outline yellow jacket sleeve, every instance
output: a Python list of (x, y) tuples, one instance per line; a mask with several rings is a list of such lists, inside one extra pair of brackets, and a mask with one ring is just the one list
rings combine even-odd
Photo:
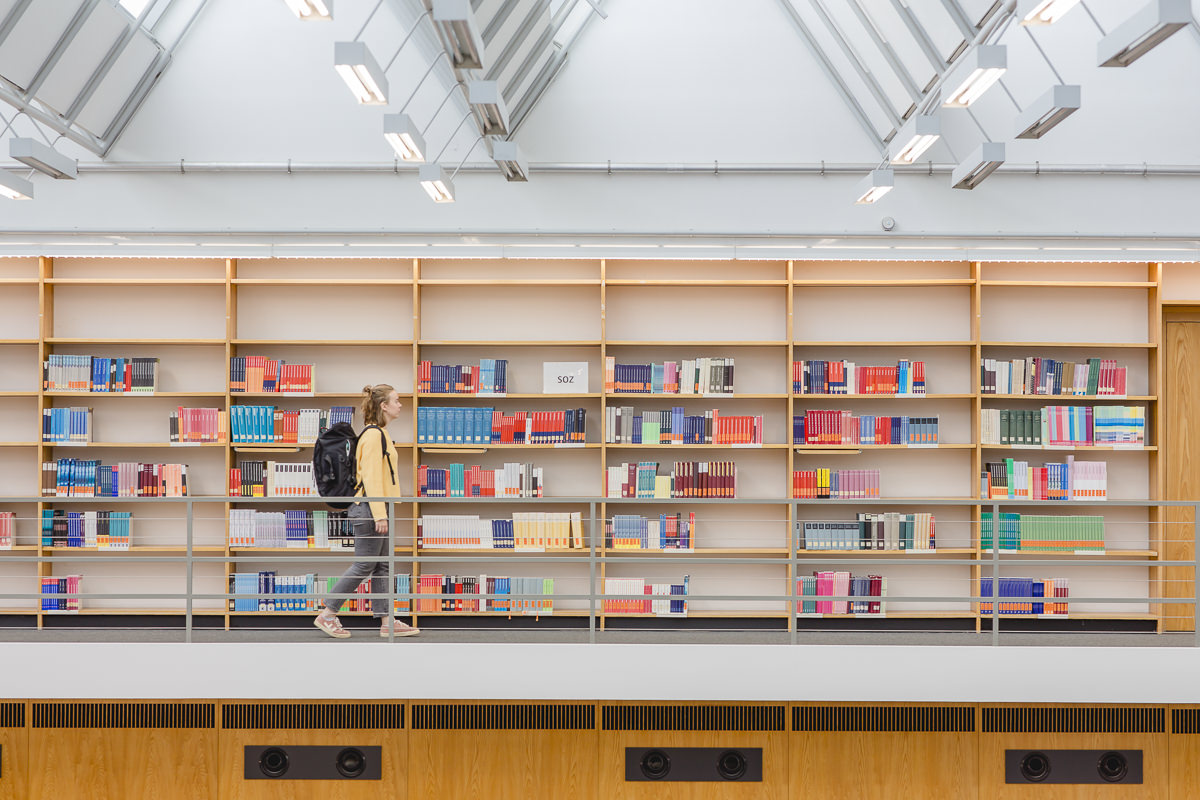
[[(398, 475), (394, 476), (398, 466), (396, 450), (385, 429), (380, 436), (380, 430), (368, 427), (359, 438), (356, 453), (358, 477), (361, 483), (360, 496), (377, 497), (399, 497)], [(373, 519), (387, 519), (386, 503), (381, 502), (370, 502)], [(389, 470), (388, 458), (392, 468)]]

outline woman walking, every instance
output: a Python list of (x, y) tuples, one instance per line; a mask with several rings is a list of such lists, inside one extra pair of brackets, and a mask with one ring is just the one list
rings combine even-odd
[[(385, 554), (388, 543), (388, 509), (384, 502), (355, 502), (348, 511), (355, 542), (355, 556), (364, 560), (354, 562), (334, 586), (330, 597), (324, 601), (324, 609), (314, 620), (314, 625), (334, 638), (347, 638), (352, 634), (341, 625), (336, 615), (345, 601), (368, 576), (370, 580), (372, 615), (381, 620), (380, 637), (418, 635), (420, 630), (393, 618), (386, 593), (388, 572), (387, 562), (377, 560)], [(362, 411), (366, 427), (358, 437), (356, 451), (356, 466), (359, 483), (354, 495), (369, 497), (401, 497), (395, 469), (398, 459), (395, 447), (386, 429), (388, 424), (399, 417), (401, 406), (397, 392), (389, 384), (363, 387)]]

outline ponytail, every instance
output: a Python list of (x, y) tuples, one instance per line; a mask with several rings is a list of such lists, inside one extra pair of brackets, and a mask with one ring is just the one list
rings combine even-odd
[(384, 426), (386, 422), (381, 407), (387, 400), (390, 394), (395, 391), (393, 386), (386, 384), (378, 384), (373, 386), (365, 385), (362, 390), (363, 394), (361, 405), (361, 409), (365, 425), (373, 425)]

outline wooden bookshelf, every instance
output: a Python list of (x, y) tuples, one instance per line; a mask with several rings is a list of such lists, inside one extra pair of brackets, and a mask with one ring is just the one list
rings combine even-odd
[[(227, 410), (239, 402), (309, 407), (358, 404), (357, 386), (382, 381), (396, 385), (406, 409), (390, 430), (400, 452), (400, 481), (416, 495), (419, 466), (461, 462), (495, 468), (514, 459), (546, 468), (547, 496), (540, 500), (449, 498), (398, 506), (397, 555), (440, 559), (413, 567), (415, 573), (494, 573), (495, 566), (452, 559), (493, 555), (513, 575), (552, 575), (561, 594), (586, 592), (588, 551), (547, 549), (545, 557), (578, 556), (578, 564), (542, 560), (528, 551), (473, 551), (416, 547), (416, 519), (423, 511), (501, 514), (517, 510), (588, 510), (577, 498), (595, 497), (598, 515), (696, 512), (700, 541), (693, 552), (605, 549), (599, 521), (597, 592), (606, 578), (637, 577), (674, 582), (689, 573), (694, 595), (747, 595), (766, 585), (794, 597), (797, 575), (841, 560), (981, 558), (978, 523), (992, 503), (979, 497), (978, 475), (991, 450), (1033, 461), (1025, 448), (979, 444), (981, 411), (1001, 403), (1145, 405), (1148, 429), (1146, 447), (1045, 447), (1042, 451), (1107, 461), (1113, 498), (1153, 501), (1163, 496), (1159, 454), (1162, 378), (1159, 347), (1162, 269), (1156, 264), (1107, 264), (1093, 282), (1091, 265), (967, 262), (392, 259), (40, 259), (0, 269), (0, 283), (21, 296), (5, 305), (32, 322), (1, 327), (0, 377), (0, 469), (23, 497), (38, 494), (41, 462), (69, 456), (95, 458), (94, 450), (181, 449), (160, 459), (188, 463), (192, 495), (222, 496), (229, 469), (243, 459), (309, 460), (313, 445), (232, 443), (170, 444), (158, 410), (194, 398)], [(1058, 514), (1102, 514), (1135, 534), (1126, 547), (1084, 557), (1098, 568), (1072, 567), (1081, 587), (1071, 619), (1155, 620), (1164, 548), (1157, 510), (1126, 511), (1076, 502), (1054, 504)], [(490, 406), (505, 412), (582, 406), (588, 410), (587, 441), (564, 445), (416, 444), (417, 410), (442, 404)], [(602, 427), (608, 406), (666, 407), (685, 404), (765, 417), (763, 445), (605, 444)], [(1128, 397), (982, 394), (978, 361), (1056, 355), (1068, 360), (1101, 355), (1131, 366)], [(660, 472), (674, 460), (737, 461), (740, 501), (606, 501), (600, 496), (607, 467), (648, 458), (660, 460)], [(935, 512), (941, 548), (933, 551), (825, 551), (797, 549), (794, 531), (799, 522), (877, 511)], [(808, 408), (853, 407), (857, 413), (938, 415), (942, 443), (929, 445), (791, 445), (790, 420)], [(736, 394), (693, 395), (604, 392), (604, 358), (641, 363), (726, 355), (737, 358)], [(158, 356), (161, 390), (147, 395), (44, 391), (33, 378), (51, 353)], [(841, 358), (861, 364), (893, 364), (900, 358), (927, 361), (926, 396), (791, 393), (791, 361)], [(344, 563), (320, 561), (341, 551), (228, 547), (228, 511), (256, 503), (252, 497), (197, 506), (195, 554), (262, 558), (262, 562), (197, 562), (196, 593), (224, 592), (231, 571), (269, 569), (275, 556), (303, 554), (324, 575), (340, 573)], [(480, 356), (510, 359), (509, 393), (504, 396), (418, 393), (418, 363), (477, 363)], [(809, 466), (881, 469), (886, 498), (789, 503), (791, 472)], [(319, 365), (313, 393), (230, 393), (229, 357), (256, 354)], [(179, 500), (164, 514), (135, 502), (98, 499), (84, 507), (134, 511), (134, 554), (183, 553)], [(981, 567), (945, 563), (927, 567), (935, 577), (912, 578), (905, 564), (875, 567), (896, 580), (889, 602), (903, 602), (903, 594), (961, 594), (964, 584), (978, 589)], [(33, 442), (44, 409), (87, 402), (106, 438), (86, 446)], [(36, 518), (55, 501), (25, 503), (15, 553), (80, 557), (85, 580), (89, 563), (118, 561), (126, 552), (42, 546)], [(541, 393), (541, 361), (587, 361), (590, 382), (583, 394)], [(689, 617), (767, 617), (795, 624), (783, 599), (721, 607), (720, 601), (697, 601)], [(1149, 611), (1087, 607), (1088, 594), (1103, 595), (1104, 577), (1149, 585), (1147, 596), (1130, 602)], [(148, 323), (91, 310), (89, 293), (162, 305)], [(888, 612), (886, 619), (970, 619), (989, 627), (988, 615), (930, 605), (921, 611)], [(318, 337), (312, 321), (317, 308), (341, 310), (346, 323), (333, 340)], [(84, 608), (82, 614), (183, 614), (182, 600), (165, 607)], [(51, 576), (58, 563), (4, 564), (0, 576)], [(178, 313), (180, 288), (197, 297), (180, 325), (160, 323)], [(100, 573), (84, 591), (119, 592), (117, 580)], [(198, 607), (193, 613), (232, 618), (248, 613)], [(181, 578), (150, 579), (165, 592), (179, 590)], [(551, 616), (587, 614), (566, 600)], [(319, 498), (297, 497), (297, 508), (320, 508)], [(46, 617), (35, 601), (14, 612)], [(149, 403), (96, 403), (92, 400), (133, 397)], [(159, 545), (138, 544), (142, 524)], [(1146, 566), (1098, 565), (1141, 558)], [(1029, 552), (1033, 560), (1073, 557)], [(653, 565), (628, 560), (653, 555)]]

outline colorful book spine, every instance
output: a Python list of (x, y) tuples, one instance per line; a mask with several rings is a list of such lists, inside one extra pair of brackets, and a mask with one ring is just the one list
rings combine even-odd
[(980, 597), (979, 610), (981, 615), (990, 616), (997, 607), (1000, 615), (1039, 616), (1069, 616), (1069, 578), (1000, 577), (993, 587), (993, 577), (985, 576), (980, 578)]
[(688, 612), (687, 597), (689, 593), (690, 577), (685, 575), (679, 583), (654, 582), (641, 578), (605, 578), (603, 582), (603, 593), (605, 597), (601, 602), (601, 612), (608, 615), (634, 615), (686, 617)]
[(231, 393), (269, 393), (310, 395), (315, 392), (316, 368), (315, 364), (288, 364), (284, 361), (263, 356), (234, 356), (230, 358), (229, 377), (229, 389)]
[(876, 469), (852, 469), (813, 468), (792, 471), (792, 497), (802, 499), (876, 499), (880, 497), (880, 471)]
[(606, 356), (605, 369), (605, 394), (734, 395), (735, 377), (735, 359), (731, 357), (704, 357), (677, 362), (673, 361), (645, 364), (617, 364), (614, 356)]
[(887, 551), (916, 551), (927, 552), (936, 550), (936, 526), (933, 514), (920, 512), (908, 514), (894, 512), (878, 513), (858, 513), (856, 520), (828, 521), (804, 521), (798, 525), (797, 550), (826, 551), (831, 550), (854, 551), (876, 550)]
[(514, 550), (537, 551), (579, 549), (585, 547), (581, 512), (515, 512), (510, 519), (482, 519), (476, 515), (455, 515), (427, 514), (418, 519), (418, 548), (425, 549)]
[(794, 394), (828, 395), (833, 394), (892, 396), (908, 397), (926, 395), (926, 366), (924, 361), (912, 361), (903, 358), (894, 366), (874, 366), (860, 365), (847, 361), (810, 360), (792, 362), (792, 390)]
[(1021, 359), (1003, 360), (985, 358), (980, 361), (980, 390), (982, 394), (1017, 395), (1049, 395), (1125, 397), (1127, 393), (1128, 367), (1120, 366), (1115, 359), (1090, 358), (1081, 362), (1064, 361), (1047, 357), (1031, 357)]
[(605, 548), (617, 550), (692, 551), (695, 547), (696, 529), (695, 512), (685, 514), (661, 514), (656, 518), (639, 515), (625, 515), (615, 514), (605, 522)]
[(709, 462), (679, 461), (673, 462), (670, 475), (658, 475), (659, 462), (645, 461), (608, 467), (606, 473), (606, 497), (665, 498), (737, 498), (737, 464), (733, 461), (713, 461)]
[(848, 410), (807, 410), (804, 414), (793, 416), (793, 445), (868, 445), (929, 446), (939, 444), (939, 416), (920, 417), (898, 416), (855, 415)]

